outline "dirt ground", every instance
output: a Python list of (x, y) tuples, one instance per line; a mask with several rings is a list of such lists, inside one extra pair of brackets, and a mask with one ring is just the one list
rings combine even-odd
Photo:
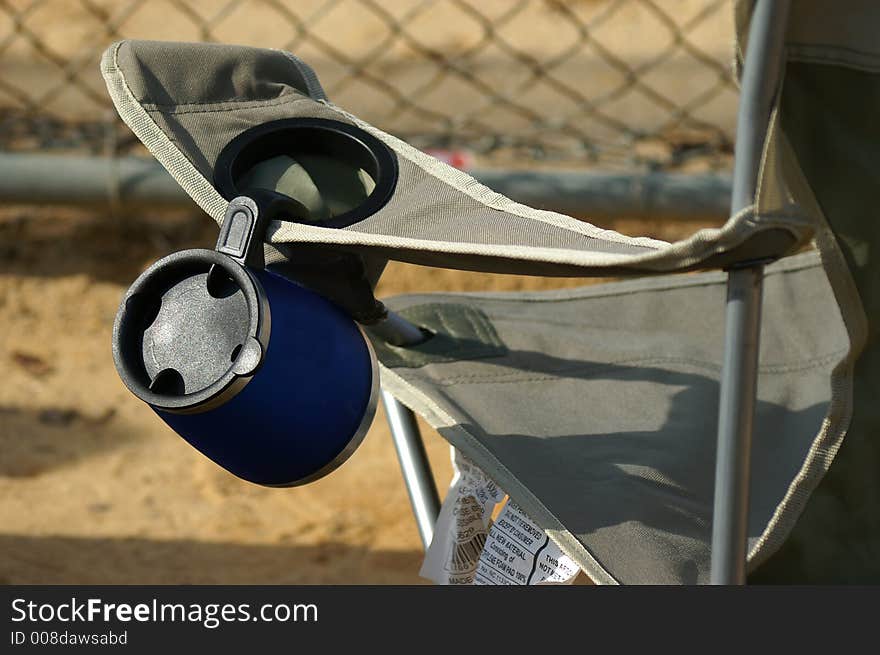
[[(216, 228), (207, 217), (187, 214), (150, 219), (135, 215), (111, 217), (101, 212), (48, 209), (5, 209), (0, 216), (0, 362), (4, 374), (0, 389), (0, 583), (420, 583), (421, 548), (385, 421), (380, 411), (364, 444), (348, 463), (318, 483), (295, 489), (265, 489), (240, 481), (205, 459), (173, 433), (123, 387), (115, 372), (109, 349), (112, 321), (123, 290), (149, 262), (177, 248), (212, 245)], [(380, 286), (381, 295), (425, 290), (536, 289), (576, 285), (580, 281), (475, 274), (391, 264)], [(645, 233), (671, 239), (694, 230), (694, 225), (618, 221), (607, 226), (633, 234)], [(425, 427), (426, 444), (442, 490), (451, 477), (447, 445), (435, 432)]]

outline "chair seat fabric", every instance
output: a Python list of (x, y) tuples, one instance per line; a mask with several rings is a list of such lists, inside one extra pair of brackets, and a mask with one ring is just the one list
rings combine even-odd
[[(376, 341), (384, 386), (430, 422), (441, 434), (490, 475), (598, 583), (702, 583), (708, 579), (719, 375), (722, 356), (725, 276), (716, 272), (602, 284), (564, 291), (505, 294), (435, 294), (400, 296), (388, 302), (398, 312), (436, 333), (422, 345), (404, 350)], [(832, 370), (848, 354), (849, 340), (818, 255), (814, 251), (790, 258), (767, 268), (749, 524), (750, 564), (756, 564), (784, 540), (786, 527), (800, 511), (805, 498), (794, 491), (828, 425)]]

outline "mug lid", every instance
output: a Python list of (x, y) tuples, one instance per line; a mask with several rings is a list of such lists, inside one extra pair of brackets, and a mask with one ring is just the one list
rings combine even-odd
[(226, 402), (243, 388), (262, 364), (268, 342), (271, 320), (266, 293), (254, 275), (228, 255), (204, 248), (175, 252), (154, 263), (129, 287), (117, 313), (113, 333), (113, 354), (115, 365), (124, 383), (139, 398), (157, 409), (177, 413), (191, 413), (205, 411)]

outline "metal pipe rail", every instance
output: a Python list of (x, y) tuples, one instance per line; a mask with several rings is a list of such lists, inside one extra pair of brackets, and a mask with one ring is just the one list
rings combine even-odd
[[(627, 174), (580, 170), (519, 171), (521, 170), (468, 170), (480, 182), (518, 202), (556, 211), (599, 219), (625, 216), (631, 218), (708, 219), (726, 220), (730, 210), (731, 179), (729, 175), (715, 174), (693, 175), (655, 172)], [(150, 158), (129, 156), (117, 158), (70, 155), (35, 154), (0, 152), (0, 201), (9, 204), (32, 204), (75, 205), (91, 207), (109, 206), (132, 208), (143, 206), (177, 208), (195, 207), (194, 203), (158, 162)]]

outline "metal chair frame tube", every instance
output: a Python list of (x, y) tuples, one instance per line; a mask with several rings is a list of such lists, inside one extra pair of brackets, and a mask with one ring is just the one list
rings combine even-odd
[[(427, 549), (433, 539), (433, 531), (440, 509), (440, 502), (431, 467), (414, 413), (383, 388), (381, 396), (391, 434), (417, 526), (423, 545)], [(370, 331), (388, 343), (399, 346), (415, 345), (425, 339), (425, 332), (390, 310), (386, 319), (376, 326), (370, 326)]]
[[(763, 282), (763, 262), (731, 268), (728, 272), (724, 350), (720, 389), (712, 534), (710, 580), (712, 584), (745, 584), (746, 578), (751, 447), (757, 390)], [(783, 73), (785, 54), (784, 44), (790, 0), (758, 0), (753, 10), (744, 64), (737, 124), (732, 201), (732, 212), (736, 213), (754, 203), (765, 141), (772, 109)]]

